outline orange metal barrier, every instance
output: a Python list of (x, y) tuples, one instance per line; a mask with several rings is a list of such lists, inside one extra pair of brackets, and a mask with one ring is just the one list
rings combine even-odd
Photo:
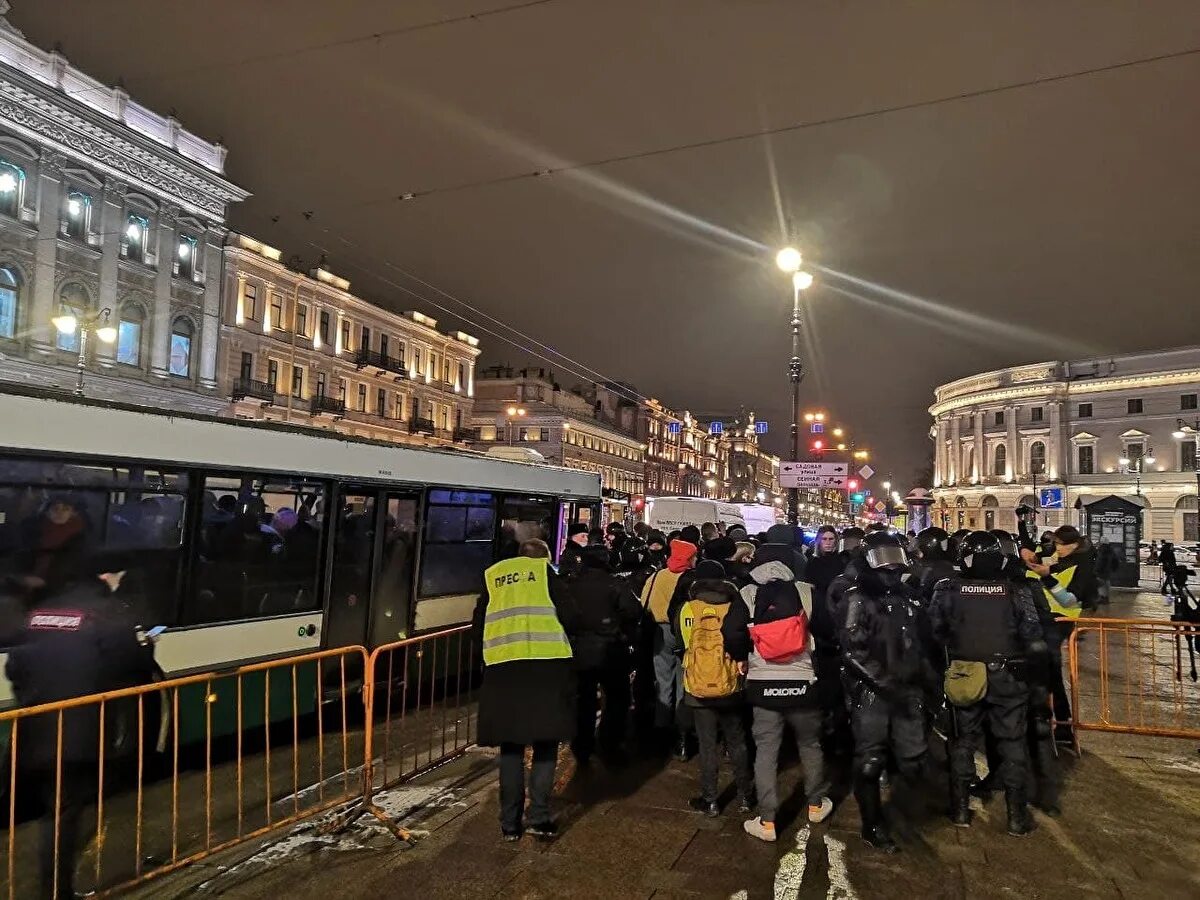
[[(363, 783), (357, 776), (369, 754), (369, 699), (359, 689), (369, 660), (363, 647), (346, 647), (244, 666), (228, 672), (201, 674), (0, 713), (0, 728), (7, 729), (8, 768), (0, 788), (8, 791), (8, 816), (0, 897), (39, 896), (39, 854), (52, 855), (54, 895), (67, 868), (79, 874), (75, 888), (105, 893), (136, 884), (361, 795)], [(42, 814), (52, 830), (29, 820)], [(39, 850), (39, 833), (51, 845)], [(76, 856), (92, 856), (80, 866)]]
[(384, 645), (370, 652), (364, 686), (368, 711), (362, 783), (362, 802), (342, 816), (334, 827), (343, 828), (364, 812), (372, 814), (404, 841), (411, 836), (372, 801), (376, 792), (407, 780), (462, 754), (475, 743), (475, 689), (478, 684), (477, 648), (469, 625), (465, 625)]
[[(1200, 654), (1200, 626), (1192, 623), (1138, 619), (1077, 619), (1067, 646), (1074, 722), (1076, 730), (1093, 730), (1152, 736), (1200, 739), (1200, 685), (1196, 679), (1195, 657)], [(1081, 642), (1086, 646), (1094, 640), (1098, 644), (1094, 653), (1081, 654)]]

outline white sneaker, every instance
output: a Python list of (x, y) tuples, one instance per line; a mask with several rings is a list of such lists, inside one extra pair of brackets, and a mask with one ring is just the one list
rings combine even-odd
[(825, 821), (831, 814), (833, 810), (833, 801), (828, 797), (823, 797), (819, 804), (808, 806), (808, 819), (810, 823), (817, 824)]
[(755, 818), (745, 821), (743, 826), (746, 833), (765, 842), (776, 842), (776, 832), (774, 823), (764, 823), (760, 816)]

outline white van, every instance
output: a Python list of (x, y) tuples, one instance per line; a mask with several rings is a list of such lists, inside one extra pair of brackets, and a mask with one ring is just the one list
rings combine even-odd
[(782, 519), (776, 507), (764, 504), (753, 503), (751, 504), (738, 504), (741, 512), (749, 535), (755, 535), (766, 531), (776, 524), (780, 523)]
[(712, 500), (687, 497), (656, 497), (646, 499), (646, 521), (651, 528), (659, 530), (665, 534), (692, 525), (699, 527), (706, 523), (746, 526), (746, 522), (739, 507), (733, 504)]

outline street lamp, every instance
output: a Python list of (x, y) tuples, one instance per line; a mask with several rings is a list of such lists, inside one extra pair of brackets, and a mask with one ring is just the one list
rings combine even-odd
[(1122, 457), (1118, 459), (1118, 465), (1123, 473), (1128, 474), (1131, 470), (1135, 475), (1135, 494), (1140, 496), (1141, 492), (1140, 488), (1141, 476), (1146, 465), (1153, 465), (1156, 461), (1151, 448), (1148, 448), (1146, 454), (1140, 456), (1134, 461), (1127, 457)]
[(1184, 419), (1177, 417), (1177, 429), (1172, 433), (1175, 439), (1181, 441), (1189, 437), (1192, 438), (1195, 448), (1193, 452), (1193, 468), (1196, 479), (1198, 510), (1200, 510), (1200, 418), (1195, 419), (1192, 425), (1188, 426)]
[(507, 442), (510, 447), (513, 443), (513, 421), (526, 416), (526, 411), (523, 407), (509, 406), (506, 411), (506, 422)]
[[(780, 249), (776, 256), (776, 264), (783, 271), (792, 275), (793, 303), (791, 322), (792, 336), (792, 353), (788, 368), (792, 389), (792, 417), (791, 428), (793, 461), (799, 460), (801, 455), (800, 411), (800, 384), (803, 377), (803, 369), (800, 357), (800, 294), (811, 287), (814, 279), (810, 273), (801, 270), (802, 257), (799, 251), (791, 247)], [(795, 527), (799, 524), (799, 487), (788, 488), (787, 522)], [(809, 420), (824, 421), (822, 415)]]
[(60, 334), (67, 335), (79, 333), (77, 365), (77, 379), (74, 394), (80, 397), (84, 396), (84, 374), (86, 366), (86, 350), (88, 334), (94, 334), (102, 343), (111, 344), (117, 340), (118, 329), (110, 324), (111, 308), (104, 309), (86, 314), (80, 318), (68, 312), (51, 318), (51, 322)]

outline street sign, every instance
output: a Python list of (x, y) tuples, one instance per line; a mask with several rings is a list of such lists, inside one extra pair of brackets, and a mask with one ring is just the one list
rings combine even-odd
[(864, 480), (869, 479), (875, 474), (875, 470), (868, 465), (864, 465), (859, 471), (859, 474)]
[(1040, 506), (1044, 509), (1063, 509), (1063, 487), (1040, 488)]
[(868, 496), (868, 497), (872, 495), (872, 491), (869, 489), (864, 489), (862, 493), (866, 496)]
[(709, 431), (710, 435), (723, 435), (723, 422), (715, 421), (710, 424)]
[(780, 486), (787, 488), (845, 488), (848, 477), (847, 464), (838, 462), (782, 462), (780, 466)]
[(824, 433), (824, 424), (819, 422), (813, 422), (810, 427), (810, 432), (814, 434), (820, 434)]
[(768, 421), (755, 421), (755, 434), (759, 435), (768, 434)]
[(881, 501), (875, 501), (875, 507), (876, 511), (881, 512), (885, 511), (886, 507), (885, 503)]
[(668, 433), (672, 435), (677, 435), (681, 433), (682, 429), (682, 423), (678, 422), (670, 422), (668, 425)]

